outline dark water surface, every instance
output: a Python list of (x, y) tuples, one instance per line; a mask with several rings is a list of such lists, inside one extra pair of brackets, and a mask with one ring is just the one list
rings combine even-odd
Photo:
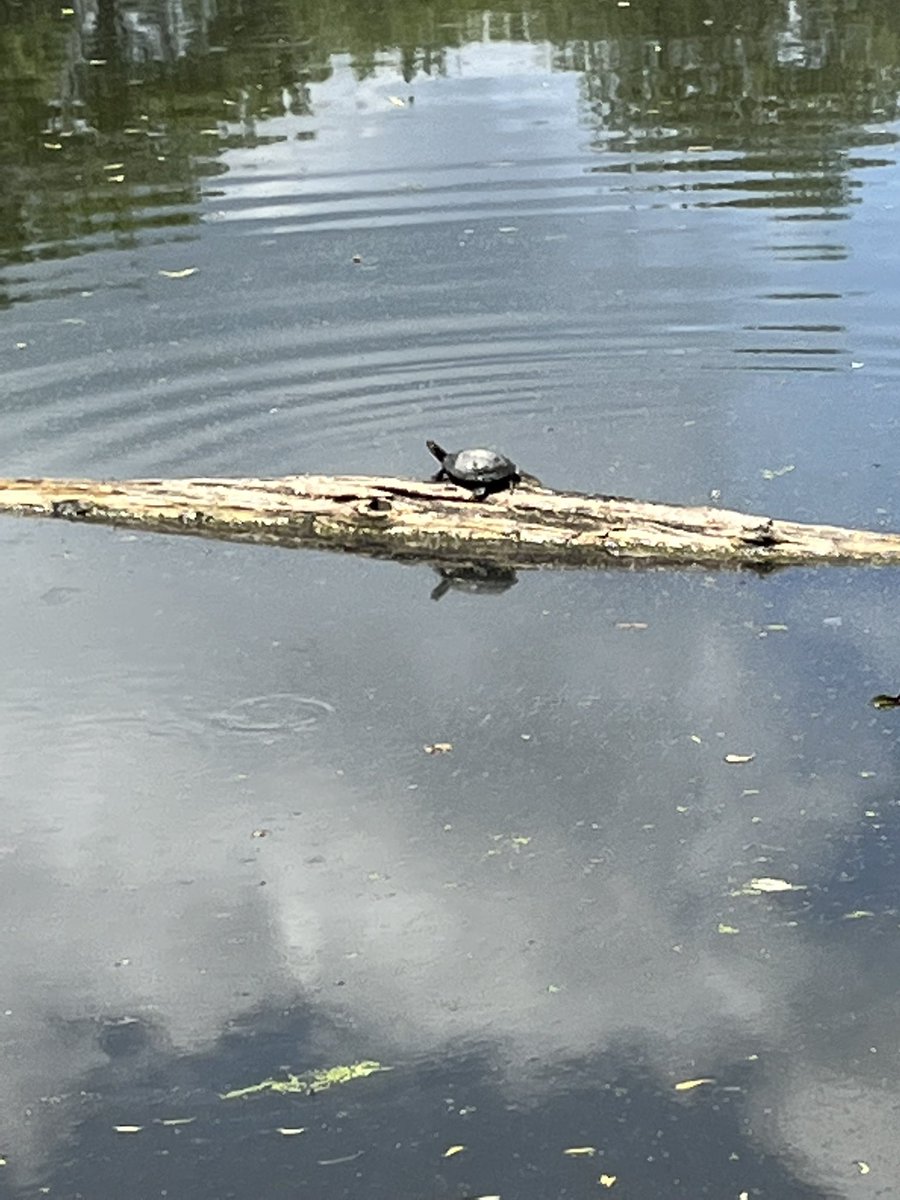
[[(5, 519), (0, 597), (0, 888), (0, 1195), (444, 1200), (591, 1197), (816, 1200), (897, 1195), (900, 1184), (900, 770), (897, 714), (870, 706), (874, 693), (900, 691), (896, 572), (834, 569), (757, 574), (696, 571), (529, 572), (485, 591), (441, 584), (430, 568)], [(477, 7), (276, 2), (56, 6), (25, 0), (0, 16), (0, 475), (278, 474), (303, 470), (425, 475), (424, 439), (499, 446), (554, 485), (898, 529), (900, 8), (887, 0), (546, 4), (494, 13)], [(225, 1092), (370, 1060), (391, 1068), (315, 1092)]]

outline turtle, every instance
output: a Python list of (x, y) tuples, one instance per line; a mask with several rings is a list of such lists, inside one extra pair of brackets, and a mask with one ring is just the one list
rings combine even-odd
[(441, 465), (439, 470), (434, 477), (434, 481), (447, 480), (471, 491), (475, 499), (483, 499), (490, 493), (513, 487), (523, 478), (515, 463), (507, 457), (492, 450), (477, 448), (448, 452), (432, 440), (426, 440), (426, 447)]

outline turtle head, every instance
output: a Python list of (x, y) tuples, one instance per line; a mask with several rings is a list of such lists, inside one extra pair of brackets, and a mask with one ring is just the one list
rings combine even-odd
[(447, 451), (431, 439), (426, 440), (426, 445), (429, 451), (439, 462), (443, 463), (447, 456)]

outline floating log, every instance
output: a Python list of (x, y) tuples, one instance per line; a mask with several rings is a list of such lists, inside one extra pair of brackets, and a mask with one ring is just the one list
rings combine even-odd
[(373, 556), (430, 561), (434, 564), (484, 563), (511, 569), (541, 566), (594, 566), (645, 563), (765, 568), (788, 565), (831, 563), (900, 564), (900, 534), (785, 521), (711, 507), (688, 507), (616, 497), (560, 492), (528, 484), (478, 500), (457, 484), (393, 478), (307, 475), (268, 479), (214, 479), (111, 481), (27, 478), (0, 480), (0, 512), (108, 524), (164, 533), (186, 533), (224, 539), (353, 552)]

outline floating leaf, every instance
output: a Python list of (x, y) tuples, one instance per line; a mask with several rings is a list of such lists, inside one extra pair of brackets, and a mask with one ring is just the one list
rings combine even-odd
[(609, 1189), (617, 1182), (617, 1176), (609, 1174), (601, 1174), (598, 1181), (602, 1187)]
[(139, 1132), (143, 1129), (143, 1126), (137, 1125), (117, 1125), (113, 1127), (115, 1132), (125, 1134), (133, 1134)]
[(589, 1157), (594, 1156), (597, 1152), (596, 1148), (592, 1146), (584, 1146), (580, 1147), (571, 1147), (563, 1150), (563, 1155), (574, 1157)]
[(761, 474), (764, 479), (771, 480), (781, 477), (795, 470), (795, 466), (791, 464), (775, 469), (762, 469)]
[(196, 273), (200, 268), (192, 267), (179, 270), (167, 270), (163, 269), (159, 270), (158, 274), (166, 278), (173, 279), (181, 279), (189, 277)]
[(674, 1090), (681, 1092), (685, 1091), (689, 1091), (701, 1086), (714, 1083), (715, 1079), (712, 1077), (699, 1077), (694, 1079), (690, 1079), (679, 1082), (674, 1085)]
[(306, 1132), (306, 1127), (277, 1127), (276, 1132), (284, 1136), (294, 1136), (302, 1134)]
[(750, 762), (754, 760), (756, 756), (754, 753), (744, 755), (733, 753), (729, 753), (724, 756), (724, 761), (729, 764), (741, 764)]
[(442, 1156), (444, 1158), (450, 1158), (464, 1151), (467, 1148), (461, 1144), (455, 1144), (457, 1145), (452, 1145), (445, 1150)]
[(785, 880), (771, 877), (761, 877), (752, 879), (741, 887), (738, 894), (744, 894), (749, 895), (767, 893), (774, 893), (807, 890), (801, 885), (795, 885)]
[(448, 742), (437, 742), (423, 747), (426, 754), (432, 755), (448, 753), (452, 751), (453, 747), (452, 743)]
[(867, 1175), (871, 1169), (869, 1165), (865, 1161), (859, 1160), (855, 1160), (855, 1164), (858, 1170), (861, 1175)]
[(406, 108), (406, 101), (400, 97), (391, 95), (387, 97), (389, 103), (395, 107), (402, 108)]
[(842, 919), (847, 920), (854, 920), (872, 917), (875, 915), (873, 911), (869, 910), (856, 910), (851, 912), (844, 914)]
[(723, 923), (719, 923), (717, 929), (718, 933), (723, 934), (738, 934), (739, 930), (738, 928), (728, 924)]

